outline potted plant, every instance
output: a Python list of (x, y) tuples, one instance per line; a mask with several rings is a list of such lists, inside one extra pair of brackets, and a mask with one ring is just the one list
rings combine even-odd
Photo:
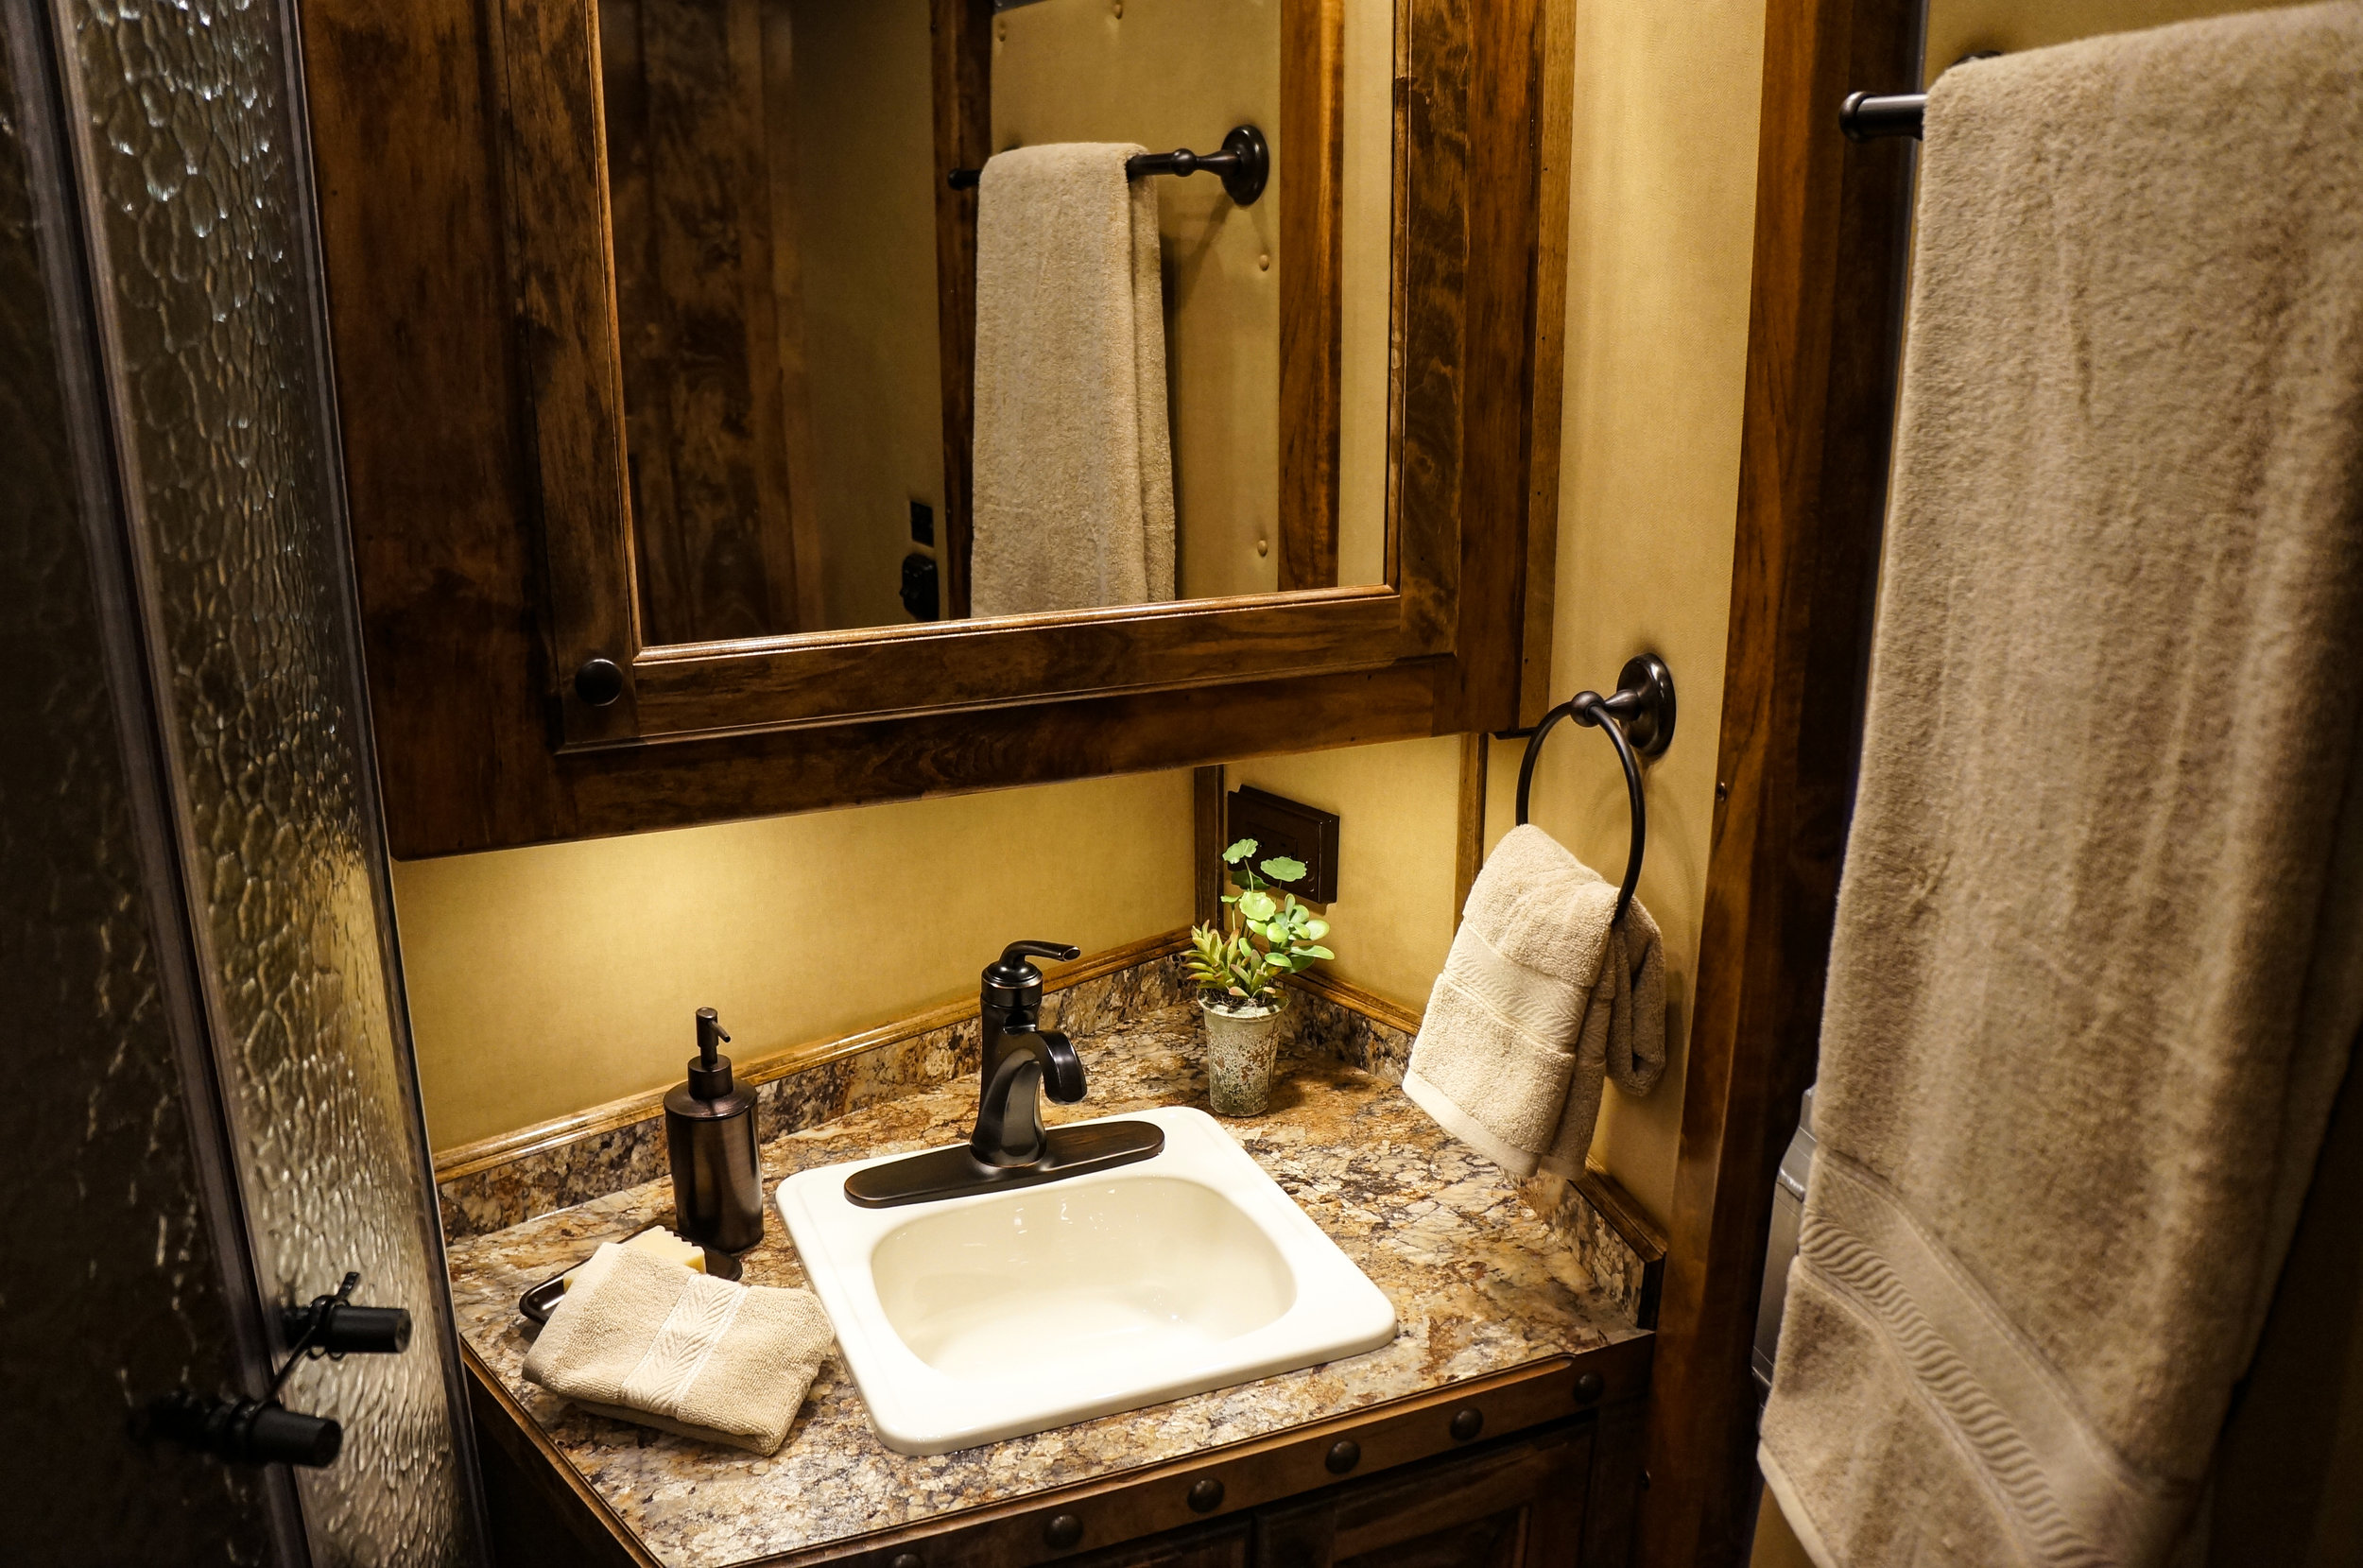
[(1236, 891), (1223, 896), (1229, 914), (1214, 925), (1194, 927), (1186, 961), (1208, 1027), (1208, 1076), (1211, 1106), (1218, 1115), (1260, 1115), (1267, 1108), (1285, 997), (1279, 981), (1335, 955), (1319, 941), (1331, 928), (1289, 893), (1275, 901), (1270, 886), (1302, 879), (1307, 868), (1293, 858), (1276, 856), (1253, 863), (1258, 841), (1243, 837), (1222, 852)]

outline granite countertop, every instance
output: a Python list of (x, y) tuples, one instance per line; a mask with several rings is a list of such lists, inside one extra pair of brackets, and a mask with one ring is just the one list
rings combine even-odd
[[(1268, 1115), (1223, 1125), (1393, 1302), (1400, 1331), (1390, 1346), (1326, 1365), (943, 1456), (906, 1456), (881, 1445), (843, 1362), (832, 1352), (781, 1450), (767, 1458), (582, 1413), (521, 1378), (533, 1325), (516, 1311), (520, 1294), (608, 1241), (670, 1216), (669, 1181), (651, 1182), (449, 1246), (458, 1331), (605, 1502), (666, 1565), (724, 1565), (812, 1547), (1194, 1453), (1637, 1335), (1593, 1288), (1583, 1265), (1495, 1167), (1446, 1135), (1390, 1083), (1324, 1057), (1287, 1057)], [(1085, 1103), (1044, 1108), (1051, 1123), (1205, 1100), (1196, 1009), (1170, 1008), (1079, 1042), (1091, 1082)], [(772, 1140), (762, 1148), (766, 1185), (810, 1166), (960, 1142), (975, 1119), (975, 1085), (965, 1078)], [(802, 1286), (807, 1282), (776, 1209), (766, 1202), (766, 1241), (744, 1260), (747, 1284)]]

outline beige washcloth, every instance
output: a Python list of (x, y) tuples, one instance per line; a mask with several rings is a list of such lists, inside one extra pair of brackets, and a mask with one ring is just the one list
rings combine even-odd
[(1175, 594), (1175, 529), (1156, 180), (1127, 181), (1124, 163), (1143, 148), (1127, 145), (1061, 143), (996, 154), (983, 168), (979, 194), (971, 590), (972, 613), (981, 616), (1171, 600)]
[(805, 1290), (747, 1286), (707, 1276), (637, 1249), (608, 1243), (584, 1265), (525, 1359), (525, 1377), (593, 1413), (768, 1455), (780, 1446), (834, 1337), (830, 1321), (817, 1298)]
[(1406, 1093), (1442, 1126), (1513, 1176), (1582, 1174), (1606, 1077), (1630, 1094), (1647, 1094), (1664, 1070), (1664, 962), (1657, 926), (1637, 898), (1621, 927), (1612, 923), (1618, 890), (1537, 827), (1522, 824), (1503, 838), (1473, 885), (1444, 968), (1434, 986), (1403, 1082)]
[(1907, 356), (1866, 735), (1826, 991), (1811, 1180), (1759, 1457), (1788, 1521), (1823, 1568), (1922, 1564), (2155, 1565), (2176, 1546), (2262, 1321), (2363, 1007), (2363, 6), (2262, 11), (1990, 60), (1946, 73), (1928, 102)]

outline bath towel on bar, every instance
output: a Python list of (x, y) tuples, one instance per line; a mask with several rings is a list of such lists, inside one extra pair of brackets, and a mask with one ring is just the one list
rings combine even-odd
[(1403, 1081), (1406, 1094), (1447, 1129), (1514, 1176), (1582, 1174), (1606, 1078), (1636, 1095), (1648, 1093), (1664, 1066), (1664, 959), (1657, 926), (1636, 898), (1621, 928), (1612, 923), (1618, 890), (1537, 827), (1522, 824), (1503, 838), (1474, 883), (1443, 970), (1435, 984)]
[(971, 607), (980, 616), (1169, 600), (1176, 594), (1174, 522), (1156, 180), (1127, 181), (1125, 161), (1144, 149), (1130, 145), (1061, 143), (996, 154), (984, 167), (979, 187)]
[(630, 1248), (603, 1243), (582, 1268), (524, 1360), (525, 1377), (595, 1414), (768, 1455), (779, 1449), (835, 1335), (825, 1311), (810, 1291), (750, 1286), (716, 1279)]
[(1814, 1121), (1819, 1141), (1759, 1457), (1788, 1521), (1823, 1568), (1922, 1564), (2149, 1565), (2182, 1547), (2231, 1396), (2259, 1335), (2363, 1005), (2363, 6), (2261, 11), (2000, 58), (1948, 71), (1930, 95), (1896, 463), (1861, 767), (1828, 975)]

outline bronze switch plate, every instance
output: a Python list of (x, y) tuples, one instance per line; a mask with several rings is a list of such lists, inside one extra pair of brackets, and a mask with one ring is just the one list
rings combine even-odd
[(1295, 893), (1301, 901), (1326, 905), (1337, 897), (1339, 815), (1323, 811), (1249, 786), (1240, 786), (1228, 796), (1225, 845), (1246, 836), (1257, 840), (1256, 862), (1277, 855), (1297, 859), (1308, 868), (1305, 875), (1293, 884), (1274, 884), (1280, 891)]

